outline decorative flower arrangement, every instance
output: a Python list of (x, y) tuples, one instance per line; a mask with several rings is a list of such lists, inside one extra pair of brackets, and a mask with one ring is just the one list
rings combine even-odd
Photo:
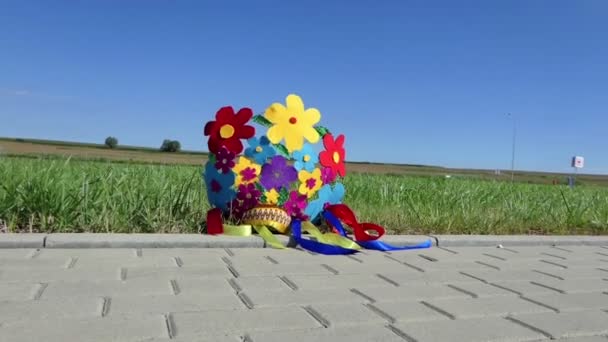
[[(346, 175), (345, 160), (344, 135), (335, 136), (326, 128), (320, 125), (321, 113), (315, 108), (306, 108), (299, 95), (289, 94), (283, 103), (273, 103), (263, 113), (255, 116), (250, 108), (243, 108), (235, 112), (231, 106), (222, 107), (215, 115), (215, 120), (206, 123), (203, 134), (208, 137), (209, 158), (204, 168), (204, 177), (208, 199), (212, 207), (207, 214), (207, 234), (250, 235), (253, 228), (269, 245), (278, 248), (285, 248), (274, 236), (269, 229), (282, 234), (290, 233), (294, 239), (301, 247), (321, 254), (348, 254), (357, 252), (361, 248), (380, 250), (399, 250), (430, 247), (430, 240), (420, 245), (396, 247), (377, 241), (384, 233), (384, 228), (372, 223), (359, 223), (351, 209), (342, 203), (345, 193), (342, 181)], [(334, 232), (322, 234), (314, 224), (325, 221)], [(345, 223), (352, 231), (357, 241), (350, 240), (341, 222)], [(302, 232), (308, 232), (316, 240), (308, 240), (301, 237)], [(375, 231), (376, 235), (370, 235), (368, 231)], [(256, 131), (253, 123), (260, 126)]]
[[(246, 212), (255, 208), (273, 207), (285, 211), (290, 217), (305, 221), (316, 221), (326, 206), (342, 202), (345, 192), (341, 179), (346, 175), (345, 164), (344, 134), (334, 138), (327, 128), (319, 125), (321, 114), (316, 108), (306, 108), (299, 95), (291, 94), (286, 97), (286, 104), (274, 103), (267, 108), (263, 114), (254, 116), (252, 109), (244, 108), (235, 113), (233, 107), (223, 107), (217, 113), (215, 119), (205, 125), (204, 134), (208, 137), (209, 159), (204, 168), (208, 199), (213, 206), (221, 209), (225, 219), (236, 224), (241, 222)], [(263, 128), (257, 130), (251, 125), (252, 121)]]

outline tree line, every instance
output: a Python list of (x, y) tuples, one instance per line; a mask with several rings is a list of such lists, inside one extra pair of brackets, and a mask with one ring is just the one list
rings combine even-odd
[[(181, 143), (176, 140), (164, 139), (159, 149), (160, 151), (165, 152), (179, 152), (181, 149)], [(104, 145), (109, 148), (113, 149), (117, 147), (119, 143), (117, 138), (112, 136), (108, 136), (105, 140)]]

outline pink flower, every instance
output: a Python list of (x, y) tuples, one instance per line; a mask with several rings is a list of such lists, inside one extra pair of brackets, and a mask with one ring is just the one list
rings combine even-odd
[(289, 195), (289, 199), (284, 203), (284, 208), (289, 215), (294, 218), (301, 220), (306, 220), (307, 216), (304, 213), (307, 203), (307, 195), (301, 195), (296, 191), (292, 191)]

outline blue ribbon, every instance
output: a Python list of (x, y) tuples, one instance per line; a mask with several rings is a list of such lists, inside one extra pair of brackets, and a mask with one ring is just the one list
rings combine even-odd
[[(382, 251), (396, 251), (403, 250), (422, 249), (429, 248), (433, 245), (431, 239), (418, 244), (406, 246), (393, 246), (383, 242), (375, 240), (371, 241), (357, 241), (358, 244), (366, 249)], [(323, 211), (323, 215), (328, 222), (337, 230), (339, 234), (343, 236), (348, 238), (347, 234), (341, 223), (339, 219), (328, 210)]]

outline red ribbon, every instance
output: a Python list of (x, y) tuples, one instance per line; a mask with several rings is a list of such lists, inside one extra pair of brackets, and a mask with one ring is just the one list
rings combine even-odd
[[(329, 205), (326, 209), (327, 210), (348, 226), (352, 228), (356, 241), (371, 241), (379, 239), (383, 235), (385, 234), (385, 229), (377, 224), (369, 223), (359, 223), (353, 211), (345, 204)], [(368, 231), (375, 231), (378, 235), (376, 236), (369, 234)]]
[(220, 208), (213, 208), (207, 212), (207, 234), (214, 235), (223, 233), (223, 227), (222, 212)]

